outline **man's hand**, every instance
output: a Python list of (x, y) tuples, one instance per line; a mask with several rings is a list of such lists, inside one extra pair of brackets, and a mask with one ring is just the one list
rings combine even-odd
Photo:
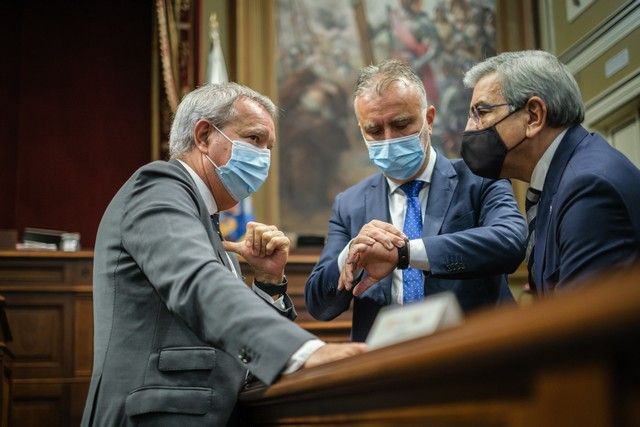
[(303, 367), (308, 368), (314, 367), (326, 363), (352, 356), (365, 352), (367, 348), (366, 344), (360, 343), (343, 343), (339, 344), (326, 344), (311, 354), (311, 355), (307, 360)]
[(377, 220), (373, 220), (363, 226), (357, 236), (352, 240), (351, 245), (363, 243), (370, 246), (377, 242), (381, 244), (389, 250), (394, 249), (394, 247), (401, 247), (404, 243), (406, 236), (392, 224)]
[(244, 240), (240, 242), (223, 241), (225, 250), (234, 252), (240, 255), (251, 265), (255, 272), (255, 280), (262, 282), (278, 284), (282, 282), (284, 275), (284, 270), (288, 257), (290, 245), (290, 240), (277, 227), (256, 222), (248, 222)]
[[(338, 283), (338, 290), (351, 290), (352, 284), (357, 271), (363, 266), (359, 259), (360, 255), (364, 252), (367, 246), (373, 247), (377, 244), (388, 250), (388, 252), (397, 252), (396, 248), (404, 245), (406, 236), (392, 224), (377, 220), (373, 220), (363, 226), (358, 234), (350, 243), (346, 264), (343, 268)], [(360, 291), (364, 292), (370, 285)], [(376, 251), (380, 248), (376, 247)]]
[[(350, 291), (353, 286), (353, 295), (358, 296), (365, 292), (367, 289), (388, 275), (396, 268), (398, 260), (398, 252), (395, 246), (390, 250), (385, 247), (381, 244), (377, 242), (370, 246), (362, 243), (351, 245), (347, 261), (347, 265), (351, 265), (354, 269), (363, 268), (367, 274), (363, 280), (354, 286), (353, 279), (345, 283), (345, 289)], [(403, 241), (402, 244), (409, 244)]]

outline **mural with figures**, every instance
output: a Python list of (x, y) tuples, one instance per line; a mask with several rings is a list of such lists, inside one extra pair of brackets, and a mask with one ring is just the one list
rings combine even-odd
[(479, 60), (495, 55), (495, 0), (322, 0), (277, 0), (277, 73), (278, 101), (282, 111), (279, 127), (281, 225), (283, 229), (301, 234), (324, 235), (335, 195), (375, 171), (369, 162), (364, 144), (353, 113), (352, 94), (359, 70), (363, 66), (389, 58), (398, 58), (410, 64), (423, 81), (428, 94), (428, 102), (436, 107), (437, 113), (432, 141), (435, 148), (448, 157), (459, 157), (461, 131), (465, 128), (470, 92), (462, 86), (462, 74)]

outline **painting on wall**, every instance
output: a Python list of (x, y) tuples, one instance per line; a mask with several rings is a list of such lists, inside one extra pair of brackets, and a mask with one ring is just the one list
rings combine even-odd
[(412, 66), (425, 85), (429, 103), (436, 107), (437, 113), (432, 140), (434, 147), (449, 158), (459, 157), (461, 133), (466, 125), (470, 91), (463, 88), (462, 74), (478, 61), (495, 54), (495, 0), (443, 0), (433, 1), (409, 0), (278, 0), (276, 12), (277, 38), (277, 55), (276, 59), (278, 102), (282, 111), (279, 124), (281, 228), (301, 234), (324, 235), (335, 195), (376, 171), (371, 165), (353, 112), (352, 95), (359, 71), (363, 66), (391, 58), (401, 59)]

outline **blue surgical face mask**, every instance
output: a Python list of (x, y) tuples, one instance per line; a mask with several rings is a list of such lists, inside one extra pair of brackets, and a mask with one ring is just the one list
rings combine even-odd
[(405, 180), (415, 175), (423, 164), (425, 157), (425, 148), (421, 140), (422, 129), (418, 132), (411, 135), (386, 140), (376, 141), (369, 141), (365, 139), (367, 146), (370, 160), (388, 177), (400, 180)]
[(226, 165), (218, 166), (205, 153), (205, 156), (214, 167), (217, 175), (223, 185), (232, 198), (238, 202), (245, 198), (259, 189), (265, 181), (267, 177), (270, 164), (270, 150), (265, 148), (260, 148), (246, 142), (239, 140), (232, 140), (228, 137), (214, 125), (213, 125), (232, 145), (232, 151), (231, 156)]

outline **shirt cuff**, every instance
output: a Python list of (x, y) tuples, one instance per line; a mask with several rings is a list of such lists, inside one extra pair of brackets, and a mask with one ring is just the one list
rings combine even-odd
[(350, 241), (340, 253), (337, 261), (340, 274), (341, 273), (346, 263), (346, 261), (348, 256)]
[(313, 353), (321, 347), (325, 345), (326, 343), (318, 339), (313, 339), (304, 343), (291, 357), (287, 363), (283, 372), (283, 374), (289, 374), (294, 372), (300, 369), (311, 355)]
[(410, 257), (409, 263), (410, 267), (426, 271), (430, 271), (430, 265), (425, 246), (423, 239), (414, 239), (409, 241)]
[(282, 310), (286, 309), (284, 301), (284, 295), (281, 295), (278, 299), (274, 300), (273, 300), (272, 296), (258, 288), (257, 286), (253, 286), (252, 288), (255, 293), (259, 296), (267, 301), (272, 301), (272, 304), (278, 308)]

